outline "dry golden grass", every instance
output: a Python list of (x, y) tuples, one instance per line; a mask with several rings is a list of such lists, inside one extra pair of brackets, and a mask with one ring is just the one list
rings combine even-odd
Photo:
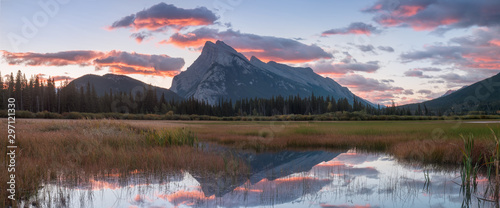
[[(196, 147), (186, 145), (168, 146), (153, 143), (147, 140), (144, 131), (148, 129), (144, 126), (135, 126), (117, 121), (101, 120), (55, 120), (51, 121), (43, 120), (18, 120), (16, 127), (16, 140), (18, 148), (16, 165), (16, 193), (18, 197), (26, 198), (36, 193), (39, 185), (52, 179), (58, 178), (85, 177), (85, 175), (104, 175), (110, 173), (128, 173), (134, 170), (139, 170), (154, 173), (187, 170), (194, 174), (234, 174), (248, 171), (244, 165), (228, 168), (230, 163), (245, 164), (234, 159), (228, 159), (217, 153), (204, 151)], [(8, 175), (7, 171), (0, 171), (0, 178), (0, 189), (6, 190)], [(7, 146), (6, 134), (2, 133), (1, 145)], [(6, 199), (7, 193), (2, 190), (0, 197)], [(6, 148), (1, 148), (1, 155), (6, 155)], [(6, 162), (3, 156), (0, 163), (5, 167)], [(4, 207), (8, 201), (4, 200)]]
[[(240, 148), (254, 149), (258, 151), (283, 149), (292, 148), (296, 149), (313, 148), (331, 148), (338, 149), (355, 148), (370, 151), (383, 151), (392, 154), (397, 158), (412, 161), (443, 164), (460, 164), (462, 159), (461, 149), (464, 145), (460, 135), (473, 135), (476, 141), (474, 149), (474, 159), (479, 159), (480, 155), (487, 156), (492, 154), (494, 147), (494, 143), (489, 127), (500, 130), (499, 124), (464, 123), (457, 121), (373, 121), (350, 122), (343, 122), (219, 122), (209, 122), (210, 125), (203, 125), (199, 126), (199, 122), (192, 124), (191, 128), (200, 135), (199, 140), (208, 141)], [(190, 123), (182, 123), (189, 126)]]

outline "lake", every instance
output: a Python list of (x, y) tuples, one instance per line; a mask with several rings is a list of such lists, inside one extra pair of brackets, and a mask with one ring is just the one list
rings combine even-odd
[(60, 180), (44, 185), (30, 203), (39, 207), (125, 207), (129, 208), (142, 207), (318, 207), (329, 208), (408, 207), (460, 207), (464, 204), (471, 207), (497, 207), (498, 205), (483, 198), (488, 189), (487, 180), (483, 177), (479, 177), (477, 191), (466, 198), (461, 190), (460, 170), (454, 168), (432, 167), (398, 162), (387, 154), (359, 152), (353, 149), (346, 151), (289, 151), (258, 153), (218, 149), (225, 154), (231, 154), (244, 160), (251, 169), (250, 173), (239, 175), (197, 175), (185, 172), (153, 174), (136, 171), (125, 177), (113, 174), (103, 177), (93, 177), (82, 180)]

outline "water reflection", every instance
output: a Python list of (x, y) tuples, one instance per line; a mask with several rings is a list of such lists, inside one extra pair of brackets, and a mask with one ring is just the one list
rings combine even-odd
[(272, 181), (296, 173), (307, 172), (316, 165), (322, 162), (331, 160), (340, 154), (339, 153), (320, 151), (296, 152), (292, 151), (281, 151), (283, 152), (269, 153), (260, 153), (260, 154), (240, 152), (231, 152), (234, 156), (242, 159), (247, 163), (251, 170), (250, 176), (224, 177), (219, 177), (211, 175), (203, 177), (194, 177), (200, 184), (205, 195), (210, 196), (214, 195), (217, 197), (221, 197), (233, 191), (237, 188), (246, 183), (255, 184), (265, 179), (268, 181)]
[[(240, 176), (225, 177), (215, 176), (197, 176), (186, 172), (158, 177), (150, 177), (143, 173), (132, 174), (127, 178), (110, 176), (104, 179), (91, 179), (77, 186), (68, 186), (61, 184), (48, 184), (41, 190), (36, 205), (40, 207), (196, 207), (260, 207), (264, 206), (283, 207), (333, 207), (340, 208), (363, 207), (461, 207), (464, 198), (460, 191), (460, 176), (457, 170), (440, 170), (400, 164), (391, 157), (384, 154), (360, 153), (351, 150), (346, 152), (311, 151), (305, 152), (286, 151), (274, 153), (257, 154), (253, 153), (233, 153), (248, 163), (252, 170), (246, 177)], [(472, 198), (471, 207), (493, 207), (494, 203)], [(479, 194), (485, 190), (487, 181), (483, 179), (478, 181)], [(427, 174), (430, 182), (425, 179)]]

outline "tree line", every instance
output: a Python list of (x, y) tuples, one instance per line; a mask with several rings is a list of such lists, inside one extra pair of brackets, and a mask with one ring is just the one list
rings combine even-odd
[(157, 96), (156, 88), (145, 86), (143, 90), (132, 92), (114, 92), (110, 89), (99, 96), (94, 86), (88, 82), (85, 86), (76, 86), (73, 82), (65, 81), (57, 88), (53, 78), (43, 79), (38, 76), (34, 76), (27, 79), (25, 75), (18, 71), (15, 77), (12, 72), (5, 80), (0, 79), (0, 97), (1, 109), (5, 109), (7, 100), (12, 97), (16, 99), (16, 110), (21, 110), (33, 112), (41, 112), (45, 111), (58, 113), (73, 112), (98, 113), (107, 113), (111, 112), (141, 114), (167, 114), (165, 113), (185, 115), (234, 116), (267, 116), (297, 114), (306, 115), (315, 115), (339, 111), (352, 112), (358, 111), (373, 115), (433, 115), (425, 106), (413, 112), (406, 108), (398, 108), (393, 102), (391, 106), (376, 107), (364, 104), (359, 98), (354, 97), (352, 101), (345, 98), (336, 99), (331, 96), (317, 96), (313, 94), (307, 97), (302, 97), (298, 95), (290, 96), (274, 96), (270, 98), (247, 98), (236, 101), (221, 99), (215, 105), (211, 105), (207, 101), (191, 98), (180, 100), (167, 100), (164, 94)]

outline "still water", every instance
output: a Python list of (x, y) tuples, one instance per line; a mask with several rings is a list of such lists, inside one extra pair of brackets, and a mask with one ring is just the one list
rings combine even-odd
[[(408, 207), (462, 207), (465, 198), (461, 192), (459, 171), (455, 169), (434, 168), (400, 163), (390, 156), (385, 154), (363, 153), (350, 150), (342, 152), (318, 151), (288, 151), (269, 153), (238, 153), (237, 156), (245, 160), (252, 169), (251, 173), (244, 176), (219, 176), (211, 175), (199, 176), (186, 172), (152, 177), (140, 172), (134, 173), (127, 177), (109, 176), (77, 183), (55, 183), (45, 184), (34, 201), (27, 206), (48, 207), (122, 207), (128, 208), (143, 207), (157, 208), (162, 207), (318, 207), (329, 208)], [(495, 203), (480, 199), (486, 189), (486, 180), (479, 178), (477, 191), (471, 198), (470, 207), (495, 207)]]

